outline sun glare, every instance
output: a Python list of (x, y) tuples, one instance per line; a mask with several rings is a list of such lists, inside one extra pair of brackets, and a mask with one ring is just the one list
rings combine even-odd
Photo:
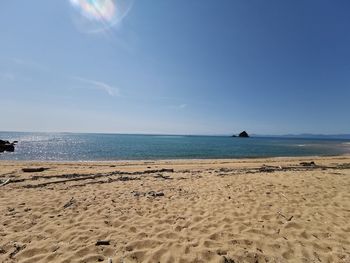
[(120, 23), (125, 16), (126, 16), (132, 5), (133, 0), (69, 0), (70, 3), (74, 10), (73, 17), (74, 20), (79, 29), (83, 31), (90, 32), (97, 32), (104, 31), (111, 28), (116, 25)]
[(116, 5), (115, 1), (109, 0), (70, 0), (71, 4), (78, 9), (79, 9), (82, 15), (91, 20), (102, 21), (100, 20), (108, 21), (112, 21), (114, 18), (116, 14)]

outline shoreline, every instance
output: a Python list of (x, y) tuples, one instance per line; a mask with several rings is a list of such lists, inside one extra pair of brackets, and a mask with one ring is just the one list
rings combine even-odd
[[(0, 261), (25, 263), (68, 262), (120, 262), (126, 263), (147, 262), (211, 262), (215, 263), (240, 262), (350, 262), (350, 241), (348, 237), (350, 232), (350, 155), (326, 157), (282, 157), (251, 159), (204, 159), (169, 160), (73, 162), (0, 161), (0, 181), (9, 183), (0, 187)], [(48, 168), (38, 172), (24, 172), (22, 168), (39, 168)], [(103, 245), (97, 245), (98, 241), (104, 241)]]
[(203, 161), (215, 161), (222, 160), (231, 161), (238, 160), (236, 161), (244, 160), (275, 159), (296, 159), (325, 158), (350, 157), (350, 153), (343, 153), (345, 154), (323, 155), (316, 155), (294, 156), (270, 156), (248, 157), (235, 157), (221, 158), (223, 157), (215, 158), (190, 158), (168, 159), (133, 159), (99, 160), (34, 160), (36, 159), (28, 160), (20, 160), (4, 159), (0, 159), (0, 164), (3, 162), (16, 162), (21, 163), (19, 162), (28, 163), (32, 162), (39, 163), (97, 163), (110, 163), (117, 162), (115, 163), (122, 162), (120, 163), (127, 162), (162, 162), (169, 161), (173, 162), (190, 161), (198, 162)]

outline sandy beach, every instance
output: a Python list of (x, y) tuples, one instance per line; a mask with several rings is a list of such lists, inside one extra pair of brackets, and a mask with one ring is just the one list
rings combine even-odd
[[(350, 156), (326, 157), (253, 159), (104, 162), (26, 162), (0, 161), (0, 224), (0, 262), (115, 262), (216, 262), (228, 263), (247, 262), (350, 262)], [(37, 171), (23, 168), (41, 168)]]

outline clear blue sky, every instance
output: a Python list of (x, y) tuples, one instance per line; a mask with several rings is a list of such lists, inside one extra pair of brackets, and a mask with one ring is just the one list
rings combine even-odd
[(219, 0), (165, 0), (105, 1), (106, 8), (98, 10), (103, 18), (86, 10), (78, 9), (86, 2), (99, 2), (79, 0), (39, 0), (33, 1), (9, 0), (1, 2), (0, 15), (0, 89), (1, 115), (0, 130), (136, 133), (207, 134), (225, 134), (236, 133), (242, 130), (259, 134), (312, 133), (350, 133), (350, 2), (346, 0), (286, 0)]

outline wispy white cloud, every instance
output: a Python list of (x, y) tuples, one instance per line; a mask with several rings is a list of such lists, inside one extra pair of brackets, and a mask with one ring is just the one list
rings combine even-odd
[(172, 109), (178, 110), (182, 110), (186, 108), (187, 108), (187, 104), (178, 104), (180, 105), (174, 105), (169, 107)]
[(44, 71), (48, 71), (49, 69), (45, 66), (33, 61), (26, 60), (18, 58), (11, 58), (12, 62), (20, 66), (21, 66), (37, 70)]
[(73, 77), (74, 81), (75, 80), (89, 85), (82, 88), (100, 90), (106, 92), (108, 95), (113, 96), (120, 96), (120, 91), (119, 89), (108, 84), (100, 81), (92, 80), (80, 77)]

